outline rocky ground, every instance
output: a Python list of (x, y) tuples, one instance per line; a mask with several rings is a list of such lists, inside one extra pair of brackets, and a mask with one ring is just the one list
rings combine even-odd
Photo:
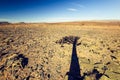
[(63, 23), (59, 24), (55, 23), (56, 24), (18, 24), (0, 25), (0, 80), (68, 80), (69, 73), (71, 61), (73, 43), (74, 37), (78, 37), (79, 39), (76, 46), (77, 55), (79, 62), (80, 70), (80, 74), (83, 80), (119, 80), (120, 78), (120, 25), (113, 24), (109, 25), (108, 26), (109, 23), (102, 25), (98, 23), (99, 24), (93, 24), (93, 23), (85, 25), (85, 22), (84, 24), (80, 23), (75, 24), (71, 23)]

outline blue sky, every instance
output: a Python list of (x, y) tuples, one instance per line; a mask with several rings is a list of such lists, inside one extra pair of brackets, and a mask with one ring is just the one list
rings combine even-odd
[(57, 22), (72, 21), (89, 20), (115, 20), (120, 20), (120, 0), (0, 0), (0, 21), (18, 22)]

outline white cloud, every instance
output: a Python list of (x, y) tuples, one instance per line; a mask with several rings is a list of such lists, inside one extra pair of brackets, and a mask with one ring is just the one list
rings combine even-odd
[(73, 8), (70, 8), (66, 9), (73, 12), (78, 11), (77, 9)]

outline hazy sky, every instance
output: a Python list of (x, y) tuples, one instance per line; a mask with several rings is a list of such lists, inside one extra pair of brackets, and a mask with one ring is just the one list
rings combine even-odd
[(54, 22), (67, 21), (71, 21), (88, 20), (97, 20), (112, 19), (120, 20), (120, 0), (0, 0), (0, 21), (20, 22)]

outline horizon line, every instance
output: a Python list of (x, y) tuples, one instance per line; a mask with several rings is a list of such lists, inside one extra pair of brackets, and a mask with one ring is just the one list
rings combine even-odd
[(13, 23), (56, 23), (69, 22), (83, 22), (87, 21), (92, 22), (99, 22), (108, 21), (106, 22), (112, 21), (116, 21), (114, 22), (119, 21), (120, 21), (120, 19), (89, 19), (91, 20), (87, 19), (89, 20), (85, 19), (87, 20), (76, 20), (62, 21), (12, 21), (4, 20), (0, 20), (0, 22), (4, 22)]

